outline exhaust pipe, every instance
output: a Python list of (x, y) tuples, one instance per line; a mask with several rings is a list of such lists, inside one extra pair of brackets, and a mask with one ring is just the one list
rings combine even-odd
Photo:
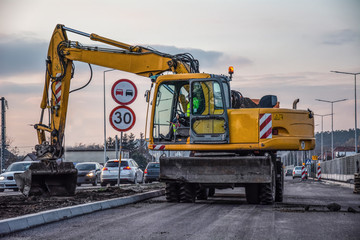
[(297, 105), (299, 101), (299, 99), (295, 99), (293, 103), (293, 109), (297, 109)]

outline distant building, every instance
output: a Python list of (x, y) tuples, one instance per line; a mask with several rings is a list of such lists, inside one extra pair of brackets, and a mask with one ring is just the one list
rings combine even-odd
[(335, 158), (339, 158), (344, 157), (351, 156), (356, 154), (355, 149), (355, 147), (336, 147), (334, 150), (334, 152)]
[[(83, 162), (97, 162), (103, 164), (104, 164), (104, 150), (66, 150), (63, 158), (65, 162), (72, 162), (76, 164), (76, 163)], [(114, 150), (106, 150), (107, 160), (116, 158), (116, 151)], [(129, 158), (129, 152), (127, 151), (123, 151), (122, 159), (123, 158)]]
[(23, 161), (36, 161), (37, 160), (37, 156), (33, 153), (30, 153), (26, 155), (22, 160)]

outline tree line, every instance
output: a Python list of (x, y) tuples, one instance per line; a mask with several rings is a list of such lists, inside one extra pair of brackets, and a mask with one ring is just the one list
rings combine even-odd
[[(339, 147), (354, 147), (355, 145), (355, 133), (354, 129), (351, 129), (347, 130), (337, 130), (333, 132), (333, 134), (334, 148)], [(331, 131), (327, 131), (322, 133), (323, 135), (323, 142), (324, 150), (327, 149), (331, 150)], [(321, 132), (319, 132), (315, 134), (316, 142), (316, 146), (315, 151), (320, 153), (321, 149)], [(359, 143), (360, 133), (360, 129), (357, 129), (357, 139), (358, 137), (357, 143)]]

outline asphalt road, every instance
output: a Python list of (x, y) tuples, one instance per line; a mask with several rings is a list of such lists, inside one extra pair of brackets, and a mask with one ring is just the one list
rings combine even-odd
[[(325, 239), (329, 240), (350, 239), (360, 239), (360, 195), (352, 194), (352, 189), (337, 185), (321, 183), (309, 180), (304, 182), (297, 179), (286, 178), (284, 202), (270, 206), (246, 204), (243, 188), (218, 191), (215, 196), (207, 201), (198, 201), (194, 204), (187, 204), (167, 203), (164, 197), (155, 198), (144, 202), (99, 212), (67, 220), (46, 225), (5, 236), (4, 239), (127, 239), (253, 239)], [(332, 203), (338, 203), (342, 208), (337, 212), (331, 212), (326, 206)], [(348, 212), (349, 207), (356, 209), (357, 213)]]

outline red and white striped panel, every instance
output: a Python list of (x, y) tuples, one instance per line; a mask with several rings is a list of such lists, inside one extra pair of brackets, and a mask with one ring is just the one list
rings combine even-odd
[(165, 145), (153, 145), (153, 150), (164, 150), (165, 149)]
[(272, 114), (268, 113), (264, 114), (260, 114), (259, 117), (260, 135), (260, 139), (268, 139), (272, 138)]
[(322, 167), (318, 166), (317, 171), (318, 180), (321, 180), (321, 168)]
[(56, 81), (55, 88), (56, 104), (60, 104), (61, 98), (61, 83), (59, 80), (57, 83)]

